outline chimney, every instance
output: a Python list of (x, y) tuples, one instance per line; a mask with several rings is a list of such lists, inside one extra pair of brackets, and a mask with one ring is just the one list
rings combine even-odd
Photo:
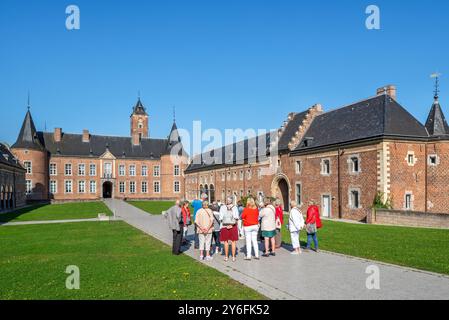
[(90, 141), (90, 135), (89, 130), (85, 129), (83, 131), (82, 138), (82, 142), (85, 143), (89, 143)]
[(54, 133), (54, 141), (56, 142), (60, 142), (62, 137), (62, 128), (55, 128)]
[(378, 89), (377, 90), (377, 95), (381, 95), (386, 94), (390, 96), (392, 98), (396, 100), (396, 96), (397, 90), (395, 86), (393, 85), (389, 85), (382, 87)]

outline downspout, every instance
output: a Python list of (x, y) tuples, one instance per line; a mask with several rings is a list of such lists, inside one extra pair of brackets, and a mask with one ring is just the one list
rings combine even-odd
[(342, 219), (342, 215), (341, 194), (341, 171), (340, 173), (341, 165), (341, 150), (339, 147), (338, 151), (337, 162), (337, 184), (338, 202), (338, 213), (339, 219)]
[(425, 185), (425, 195), (424, 212), (427, 213), (428, 211), (428, 155), (427, 144), (424, 145), (425, 149), (425, 162), (424, 160), (425, 168), (425, 181), (424, 179)]

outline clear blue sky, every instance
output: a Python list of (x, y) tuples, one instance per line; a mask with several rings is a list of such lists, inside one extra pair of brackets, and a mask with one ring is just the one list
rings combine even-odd
[[(204, 128), (278, 128), (290, 111), (301, 111), (318, 102), (328, 110), (374, 95), (376, 88), (391, 83), (398, 86), (398, 100), (423, 123), (432, 104), (433, 86), (430, 74), (438, 69), (443, 75), (441, 82), (441, 104), (449, 117), (449, 4), (448, 0), (434, 1), (298, 1), (247, 1), (142, 1), (132, 0), (122, 1), (76, 0), (72, 2), (49, 0), (34, 1), (2, 0), (0, 4), (0, 141), (14, 143), (26, 111), (27, 91), (31, 91), (32, 113), (39, 130), (62, 127), (65, 132), (80, 133), (85, 127), (95, 134), (129, 135), (129, 116), (139, 90), (150, 115), (151, 136), (165, 138), (172, 124), (172, 105), (176, 106), (178, 127), (191, 129), (193, 120), (202, 120)], [(365, 8), (372, 3), (381, 8), (381, 31), (370, 31), (365, 28)], [(79, 6), (81, 13), (81, 30), (69, 31), (65, 28), (65, 7), (72, 3)]]

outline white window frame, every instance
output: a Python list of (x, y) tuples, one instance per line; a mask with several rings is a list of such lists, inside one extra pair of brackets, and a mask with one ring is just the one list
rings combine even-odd
[(49, 187), (50, 194), (57, 194), (57, 181), (55, 180), (50, 180)]
[(25, 183), (26, 189), (26, 194), (30, 194), (34, 191), (32, 191), (33, 187), (33, 184), (31, 179), (26, 179), (26, 185)]
[[(321, 175), (326, 176), (330, 176), (331, 174), (331, 162), (330, 158), (323, 158), (325, 159), (321, 159)], [(328, 169), (326, 173), (326, 170), (326, 163), (328, 163)]]
[(295, 172), (297, 175), (301, 174), (302, 170), (302, 161), (300, 160), (296, 160), (295, 163)]
[(125, 176), (126, 172), (126, 166), (123, 164), (119, 164), (118, 171), (119, 172), (119, 176)]
[(136, 165), (132, 164), (130, 165), (129, 166), (129, 176), (134, 177), (136, 176)]
[(73, 168), (71, 163), (65, 163), (64, 168), (64, 175), (67, 176), (72, 176), (73, 172)]
[(50, 176), (56, 176), (57, 174), (57, 164), (55, 163), (50, 163), (49, 166), (49, 172)]
[(178, 165), (174, 165), (174, 175), (175, 177), (179, 177), (180, 175), (180, 166)]
[[(161, 186), (160, 181), (154, 181), (153, 184), (153, 192), (157, 194), (159, 194), (161, 191)], [(157, 189), (156, 191), (156, 187), (157, 185)]]
[(129, 184), (129, 190), (130, 194), (135, 194), (136, 192), (136, 182), (134, 181), (130, 181)]
[(85, 176), (86, 172), (86, 167), (84, 163), (80, 163), (82, 164), (78, 164), (78, 176)]
[[(414, 152), (413, 151), (409, 151), (407, 154), (406, 158), (405, 159), (407, 163), (408, 166), (415, 166), (417, 161), (417, 159)], [(410, 159), (412, 159), (411, 163), (410, 160)]]
[[(73, 194), (73, 180), (64, 180), (64, 194)], [(68, 191), (67, 192), (68, 188), (67, 189), (68, 185), (70, 185), (70, 190)]]
[(86, 192), (86, 182), (83, 180), (79, 180), (78, 183), (78, 193), (81, 194), (85, 194)]
[(96, 176), (97, 174), (97, 168), (96, 164), (91, 163), (89, 166), (89, 176)]
[[(361, 198), (361, 189), (359, 188), (350, 188), (348, 193), (349, 207), (351, 209), (355, 210), (362, 209)], [(353, 202), (353, 192), (357, 192), (358, 196), (358, 207), (355, 207), (354, 203)]]
[[(437, 154), (429, 154), (428, 157), (428, 165), (431, 166), (438, 166), (440, 162), (440, 160)], [(431, 159), (433, 158), (435, 159), (435, 163), (432, 163)]]
[[(404, 195), (404, 210), (411, 211), (413, 210), (414, 206), (414, 196), (412, 192), (407, 191)], [(410, 203), (408, 203), (408, 199), (410, 199)]]
[(97, 192), (97, 185), (96, 181), (92, 180), (89, 183), (89, 192), (92, 194), (96, 194)]
[(153, 177), (160, 177), (160, 165), (154, 165), (153, 168)]
[(148, 193), (148, 182), (146, 181), (142, 181), (141, 184), (141, 192), (144, 193)]
[[(296, 201), (298, 206), (301, 206), (302, 204), (303, 197), (302, 190), (302, 183), (298, 181), (298, 182), (295, 183), (295, 201)], [(299, 190), (299, 201), (298, 198), (298, 188)]]
[(146, 165), (142, 165), (141, 168), (141, 174), (143, 177), (147, 177), (148, 175), (148, 166)]
[(24, 167), (26, 170), (26, 174), (32, 174), (32, 161), (28, 160), (27, 160), (23, 162), (24, 166)]
[(174, 181), (174, 183), (173, 187), (174, 193), (180, 193), (181, 191), (181, 186), (180, 181)]
[(119, 193), (121, 194), (125, 194), (126, 190), (126, 182), (124, 181), (120, 181), (119, 184)]
[[(352, 174), (357, 174), (361, 173), (361, 160), (360, 155), (351, 155), (348, 157), (349, 171)], [(358, 160), (357, 161), (357, 171), (355, 170), (355, 166), (354, 159)]]

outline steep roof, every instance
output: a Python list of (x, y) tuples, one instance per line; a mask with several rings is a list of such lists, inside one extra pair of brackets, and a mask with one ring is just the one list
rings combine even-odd
[(140, 98), (138, 98), (138, 100), (136, 104), (133, 108), (133, 112), (132, 115), (136, 114), (137, 115), (147, 115), (146, 110), (146, 109), (143, 105)]
[(428, 134), (426, 128), (397, 102), (387, 94), (383, 94), (339, 109), (322, 114), (316, 117), (305, 134), (303, 139), (295, 150), (297, 152), (313, 148), (329, 146), (372, 138), (386, 136), (395, 137), (428, 138)]
[(15, 157), (7, 146), (1, 143), (0, 144), (0, 164), (6, 165), (12, 167), (21, 169), (25, 170), (24, 169), (19, 163), (16, 159)]
[(176, 155), (183, 156), (188, 156), (187, 153), (183, 147), (180, 136), (179, 131), (177, 127), (176, 122), (173, 122), (173, 123), (169, 136), (167, 140), (167, 153), (172, 153), (173, 150), (176, 154)]
[(167, 149), (168, 140), (164, 139), (142, 138), (140, 145), (133, 145), (131, 137), (118, 137), (110, 136), (90, 135), (90, 142), (82, 142), (82, 134), (73, 134), (63, 133), (60, 142), (55, 142), (53, 133), (38, 132), (39, 139), (45, 148), (53, 155), (69, 156), (98, 157), (104, 154), (107, 149), (117, 158), (151, 158), (158, 159), (169, 151)]
[(18, 137), (16, 141), (11, 148), (22, 148), (38, 150), (42, 150), (44, 149), (41, 143), (38, 138), (35, 126), (29, 109), (26, 114), (20, 131)]
[(277, 134), (276, 132), (270, 132), (265, 134), (230, 144), (219, 148), (208, 151), (194, 157), (185, 172), (189, 172), (198, 171), (208, 169), (215, 167), (221, 167), (252, 162), (256, 162), (256, 160), (263, 160), (269, 154), (271, 142)]
[(427, 128), (428, 132), (431, 136), (440, 136), (449, 135), (449, 127), (446, 121), (444, 114), (440, 105), (436, 97), (432, 106), (426, 122), (425, 127)]

